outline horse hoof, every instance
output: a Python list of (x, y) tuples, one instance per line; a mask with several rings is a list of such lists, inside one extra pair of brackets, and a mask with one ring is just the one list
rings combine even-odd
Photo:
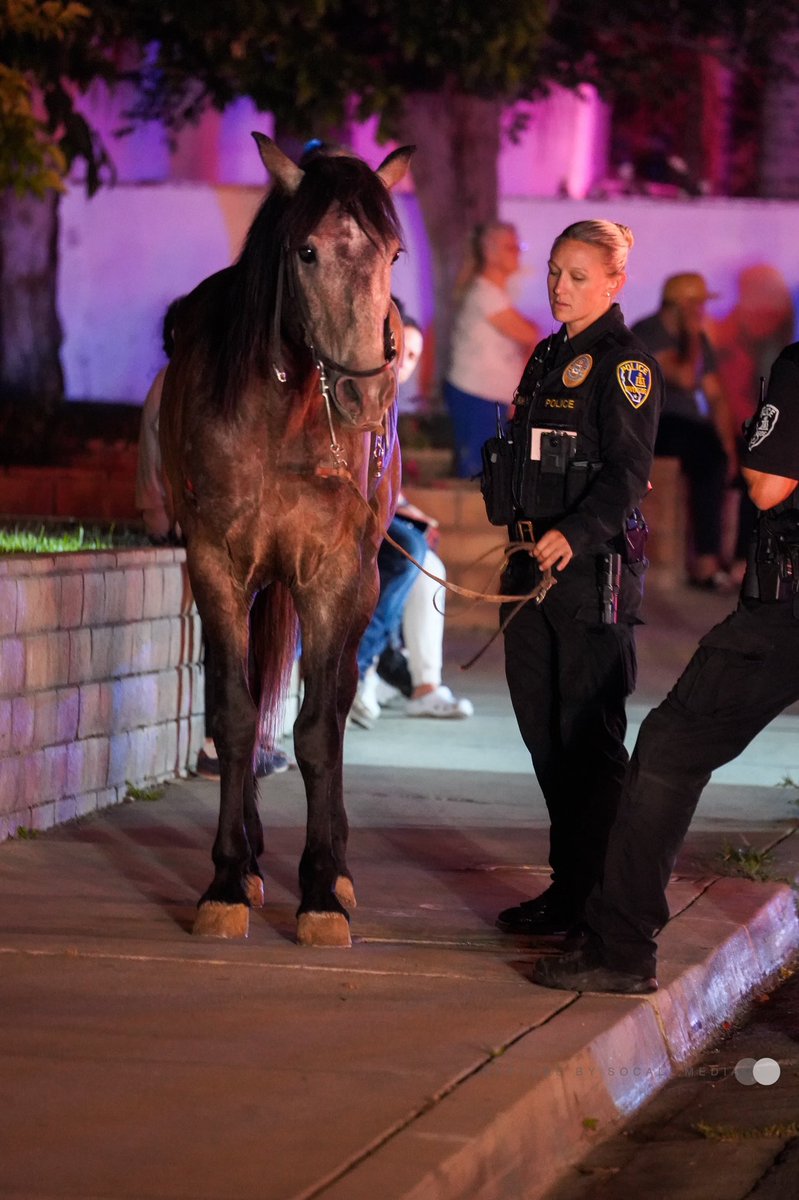
[(347, 948), (351, 947), (349, 923), (344, 915), (336, 912), (305, 912), (300, 914), (297, 924), (297, 940), (299, 945), (319, 947), (338, 947)]
[(254, 908), (260, 908), (264, 906), (264, 880), (258, 875), (254, 874), (250, 874), (245, 877), (244, 884), (245, 893), (250, 904)]
[(357, 907), (357, 901), (355, 896), (353, 882), (346, 876), (341, 875), (336, 878), (334, 889), (334, 894), (343, 907), (348, 910)]
[(248, 937), (249, 925), (249, 908), (242, 904), (230, 904), (214, 901), (207, 901), (199, 906), (192, 932), (198, 936), (241, 939)]

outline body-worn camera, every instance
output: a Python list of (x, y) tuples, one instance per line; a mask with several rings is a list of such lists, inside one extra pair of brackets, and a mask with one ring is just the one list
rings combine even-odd
[(568, 432), (542, 431), (540, 441), (540, 469), (543, 474), (565, 475), (576, 451), (576, 437)]

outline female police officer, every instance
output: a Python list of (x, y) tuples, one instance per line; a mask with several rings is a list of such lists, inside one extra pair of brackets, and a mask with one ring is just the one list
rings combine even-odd
[[(625, 698), (634, 688), (636, 667), (633, 631), (642, 595), (644, 522), (636, 508), (647, 490), (663, 387), (658, 365), (626, 327), (616, 298), (625, 281), (626, 259), (634, 238), (627, 227), (598, 219), (572, 224), (555, 240), (547, 267), (550, 309), (562, 327), (537, 346), (519, 384), (510, 442), (499, 446), (502, 476), (483, 480), (490, 520), (510, 524), (511, 540), (530, 543), (510, 556), (501, 587), (506, 594), (528, 593), (546, 571), (557, 581), (539, 605), (528, 601), (504, 628), (506, 673), (514, 710), (549, 812), (551, 884), (542, 895), (500, 913), (497, 924), (505, 931), (560, 936), (581, 922), (584, 903), (598, 876), (627, 764)], [(513, 609), (511, 604), (502, 606), (503, 622)]]

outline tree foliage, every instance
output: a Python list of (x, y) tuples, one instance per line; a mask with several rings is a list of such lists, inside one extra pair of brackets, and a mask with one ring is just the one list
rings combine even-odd
[(554, 83), (570, 87), (591, 82), (605, 98), (629, 105), (642, 101), (666, 103), (681, 83), (672, 70), (674, 54), (715, 54), (737, 72), (763, 69), (775, 39), (799, 22), (799, 0), (714, 0), (667, 0), (653, 8), (650, 0), (557, 0), (505, 0), (498, 6), (479, 0), (267, 0), (163, 0), (90, 0), (90, 9), (74, 0), (5, 0), (0, 19), (0, 97), (4, 136), (0, 149), (0, 185), (40, 189), (54, 185), (78, 154), (87, 160), (89, 190), (97, 187), (104, 153), (75, 106), (75, 97), (95, 78), (126, 80), (134, 86), (129, 122), (156, 119), (173, 131), (197, 119), (209, 104), (221, 109), (245, 95), (262, 110), (274, 113), (281, 127), (304, 135), (377, 115), (383, 136), (397, 135), (408, 94), (448, 93), (510, 102), (538, 97)]
[(137, 75), (140, 99), (134, 115), (175, 125), (194, 118), (207, 101), (220, 108), (239, 96), (248, 95), (260, 109), (274, 112), (281, 124), (301, 132), (338, 125), (346, 117), (366, 118), (378, 114), (384, 134), (395, 134), (406, 94), (454, 89), (467, 94), (512, 99), (529, 94), (540, 73), (538, 61), (548, 19), (547, 0), (504, 0), (503, 5), (489, 6), (482, 0), (441, 0), (433, 6), (425, 0), (297, 0), (267, 4), (246, 0), (233, 0), (222, 7), (212, 0), (200, 0), (190, 7), (165, 6), (157, 10), (143, 0), (131, 0), (131, 21), (139, 35), (158, 49)]
[(109, 76), (111, 65), (93, 41), (90, 8), (73, 0), (4, 0), (0, 12), (0, 90), (0, 188), (42, 195), (49, 189), (61, 189), (61, 180), (76, 157), (83, 156), (90, 165), (89, 187), (97, 187), (95, 166), (100, 156), (88, 125), (74, 107), (75, 92), (99, 75)]
[(560, 0), (554, 7), (546, 54), (551, 64), (553, 77), (568, 87), (590, 82), (608, 99), (669, 101), (685, 82), (674, 69), (674, 55), (713, 55), (737, 74), (767, 69), (774, 43), (799, 24), (799, 0), (719, 0), (666, 0), (655, 6), (648, 0), (593, 0), (587, 19), (585, 0)]

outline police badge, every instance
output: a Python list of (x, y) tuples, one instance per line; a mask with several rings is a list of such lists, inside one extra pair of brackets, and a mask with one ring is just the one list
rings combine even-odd
[(623, 393), (632, 406), (637, 409), (646, 401), (651, 389), (651, 371), (648, 365), (637, 360), (627, 360), (617, 366), (617, 378)]
[(589, 354), (581, 354), (568, 363), (562, 374), (562, 381), (565, 386), (570, 388), (578, 386), (588, 375), (593, 365), (593, 357)]

